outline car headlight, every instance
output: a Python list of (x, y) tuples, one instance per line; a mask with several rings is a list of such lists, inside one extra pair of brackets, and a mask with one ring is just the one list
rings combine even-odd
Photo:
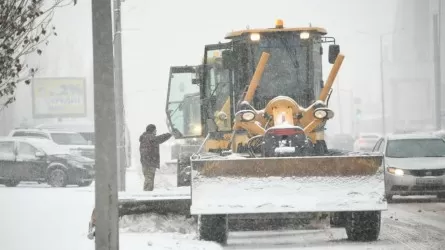
[(80, 162), (72, 160), (69, 160), (68, 163), (70, 165), (77, 168), (81, 168), (84, 169), (84, 167)]
[(404, 175), (404, 171), (401, 169), (396, 168), (392, 167), (387, 167), (387, 170), (388, 172), (397, 176), (402, 176)]
[(255, 119), (255, 113), (251, 111), (246, 111), (241, 114), (241, 118), (242, 120), (247, 122), (251, 121)]

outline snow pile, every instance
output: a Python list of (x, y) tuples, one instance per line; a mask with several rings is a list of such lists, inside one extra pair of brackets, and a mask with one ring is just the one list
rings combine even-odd
[(148, 249), (161, 250), (159, 249), (179, 250), (183, 249), (198, 250), (222, 250), (221, 246), (213, 242), (199, 241), (197, 235), (197, 224), (193, 218), (186, 218), (183, 216), (169, 215), (163, 216), (152, 214), (143, 214), (141, 215), (125, 215), (120, 219), (119, 224), (121, 236), (120, 249), (129, 250)]
[(123, 232), (153, 233), (178, 233), (183, 234), (196, 235), (196, 228), (197, 226), (193, 218), (185, 218), (184, 216), (168, 215), (144, 214), (139, 215), (126, 215), (121, 218), (119, 222), (120, 231)]

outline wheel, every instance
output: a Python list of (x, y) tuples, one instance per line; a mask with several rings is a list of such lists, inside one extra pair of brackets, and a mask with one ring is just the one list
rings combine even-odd
[(228, 221), (226, 215), (201, 215), (199, 221), (199, 239), (207, 241), (213, 241), (223, 245), (227, 244), (228, 232)]
[(78, 185), (79, 187), (83, 187), (90, 186), (92, 182), (92, 180), (90, 181), (84, 181), (79, 183)]
[(445, 199), (445, 193), (438, 193), (437, 196), (438, 199)]
[(347, 213), (346, 218), (346, 232), (349, 240), (354, 241), (373, 241), (377, 240), (380, 232), (381, 220), (381, 211), (367, 211), (363, 212), (355, 212)]
[(16, 187), (20, 182), (20, 180), (6, 180), (4, 183), (5, 186), (8, 187)]
[(60, 169), (54, 169), (50, 171), (48, 177), (48, 184), (52, 186), (53, 187), (65, 187), (67, 184), (67, 175), (64, 170)]

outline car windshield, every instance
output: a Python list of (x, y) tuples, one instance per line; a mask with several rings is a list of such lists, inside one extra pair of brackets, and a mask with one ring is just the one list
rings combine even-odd
[(445, 141), (441, 139), (404, 139), (400, 140), (389, 140), (386, 152), (387, 157), (394, 158), (405, 158), (428, 157), (445, 157)]
[(81, 135), (77, 133), (51, 133), (51, 136), (54, 142), (60, 145), (88, 145), (88, 141)]

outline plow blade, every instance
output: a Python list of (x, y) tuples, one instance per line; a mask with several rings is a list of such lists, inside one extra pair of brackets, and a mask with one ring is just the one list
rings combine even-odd
[(386, 209), (387, 204), (384, 198), (384, 179), (382, 163), (384, 157), (377, 155), (367, 156), (334, 156), (277, 158), (201, 159), (192, 161), (191, 214), (258, 214), (281, 213), (310, 212), (372, 211)]

